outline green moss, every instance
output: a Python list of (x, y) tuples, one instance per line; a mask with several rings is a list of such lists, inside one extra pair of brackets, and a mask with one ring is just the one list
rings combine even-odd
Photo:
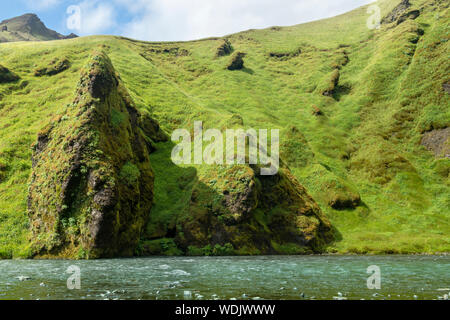
[(111, 122), (114, 128), (116, 128), (116, 129), (120, 127), (122, 123), (124, 123), (127, 118), (125, 114), (117, 110), (113, 109), (112, 111), (111, 109)]
[(126, 182), (127, 184), (132, 185), (137, 182), (140, 177), (141, 172), (140, 174), (139, 168), (132, 163), (131, 162), (127, 162), (122, 168), (120, 172), (120, 176), (122, 180)]

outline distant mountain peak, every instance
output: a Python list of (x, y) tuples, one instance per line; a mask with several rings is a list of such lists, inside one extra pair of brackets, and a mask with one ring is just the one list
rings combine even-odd
[(37, 15), (33, 13), (29, 13), (9, 19), (3, 20), (0, 24), (0, 42), (30, 41), (40, 41), (57, 40), (68, 39), (77, 37), (77, 35), (73, 34), (65, 36), (53, 30), (47, 28), (45, 25)]

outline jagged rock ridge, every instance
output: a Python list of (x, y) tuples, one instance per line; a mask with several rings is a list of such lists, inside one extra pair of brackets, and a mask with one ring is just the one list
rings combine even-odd
[(47, 28), (37, 15), (29, 13), (21, 16), (5, 20), (0, 23), (0, 42), (29, 41), (61, 40), (75, 38), (78, 36), (73, 33), (67, 36), (62, 35), (55, 31)]

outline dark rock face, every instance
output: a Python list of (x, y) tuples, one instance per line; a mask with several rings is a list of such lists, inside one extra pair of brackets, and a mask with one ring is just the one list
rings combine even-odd
[(152, 205), (154, 175), (150, 165), (149, 156), (150, 151), (147, 147), (146, 140), (153, 137), (146, 137), (140, 125), (140, 115), (115, 71), (108, 57), (102, 52), (95, 52), (90, 59), (90, 69), (82, 72), (74, 102), (39, 134), (33, 153), (33, 168), (28, 199), (28, 207), (33, 237), (32, 242), (37, 255), (70, 258), (95, 258), (119, 256), (132, 256), (139, 240), (140, 235), (147, 222)]
[(247, 55), (245, 53), (239, 52), (235, 52), (237, 53), (233, 54), (231, 61), (227, 68), (232, 71), (233, 70), (240, 70), (244, 68), (244, 62), (243, 58)]
[(415, 19), (420, 16), (420, 11), (418, 10), (414, 10), (408, 11), (411, 6), (411, 3), (407, 0), (403, 0), (400, 4), (391, 11), (386, 17), (382, 19), (382, 24), (387, 24), (397, 22), (397, 26), (408, 19)]
[(396, 21), (404, 14), (406, 10), (411, 7), (409, 0), (403, 0), (400, 4), (391, 11), (386, 17), (382, 19), (382, 23), (385, 24), (392, 23)]
[(428, 132), (424, 134), (421, 144), (425, 147), (430, 151), (433, 152), (436, 158), (450, 158), (450, 127), (443, 129), (439, 129)]
[(190, 246), (201, 247), (230, 246), (237, 252), (245, 254), (270, 254), (285, 253), (288, 246), (292, 254), (300, 254), (316, 252), (320, 252), (334, 237), (330, 223), (320, 210), (318, 206), (287, 168), (281, 168), (278, 174), (273, 176), (259, 176), (260, 169), (256, 166), (231, 166), (224, 175), (225, 179), (216, 183), (213, 192), (199, 181), (192, 194), (190, 207), (188, 213), (179, 219), (176, 240), (179, 247), (185, 250)]
[(412, 10), (400, 16), (397, 21), (397, 24), (400, 24), (405, 21), (409, 19), (411, 19), (413, 20), (419, 17), (420, 15), (420, 11), (418, 10)]

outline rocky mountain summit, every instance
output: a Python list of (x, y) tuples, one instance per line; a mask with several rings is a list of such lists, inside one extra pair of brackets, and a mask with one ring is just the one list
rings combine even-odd
[(75, 38), (78, 36), (73, 33), (67, 36), (61, 34), (53, 30), (47, 28), (43, 22), (39, 18), (36, 14), (29, 13), (0, 22), (0, 42), (32, 41), (40, 41), (59, 40)]

